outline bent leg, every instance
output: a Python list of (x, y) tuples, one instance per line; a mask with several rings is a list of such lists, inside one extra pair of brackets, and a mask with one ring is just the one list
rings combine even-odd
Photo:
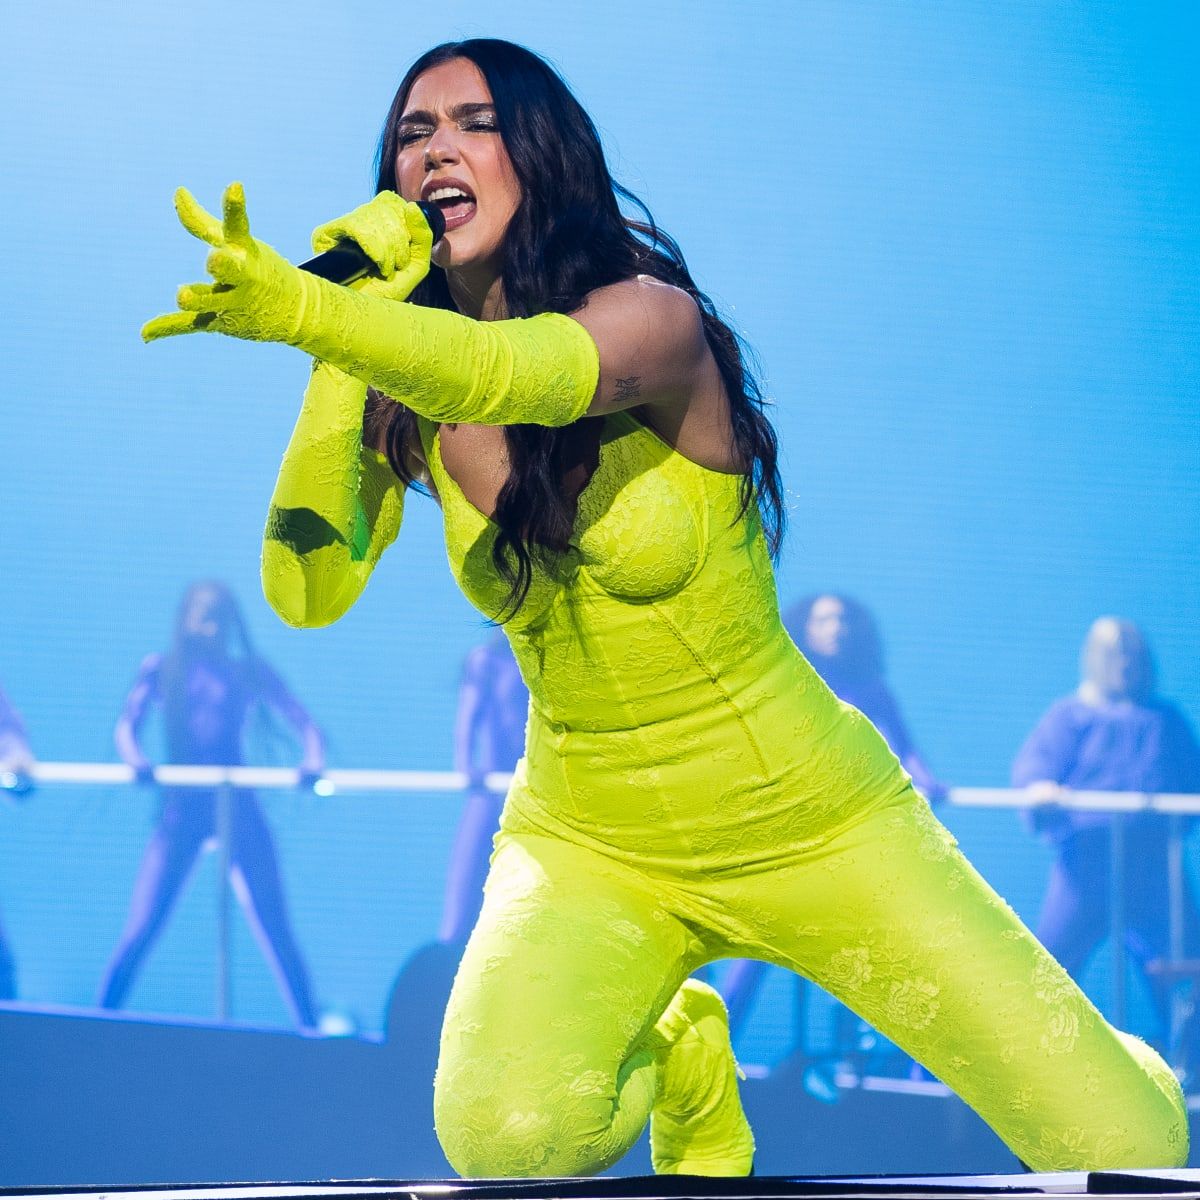
[(598, 854), (551, 838), (510, 834), (501, 839), (492, 865), (479, 922), (468, 943), (448, 1004), (435, 1087), (435, 1125), (447, 1158), (460, 1174), (477, 1177), (580, 1176), (605, 1170), (633, 1145), (646, 1123), (655, 1097), (664, 1040), (653, 1026), (704, 952), (695, 937), (665, 906), (645, 879)]
[(233, 836), (231, 849), (234, 878), (257, 940), (271, 966), (295, 1020), (302, 1027), (313, 1027), (317, 1022), (307, 967), (296, 943), (288, 913), (273, 839), (257, 800), (251, 795), (239, 793), (234, 796)]
[(194, 865), (204, 841), (211, 829), (211, 798), (200, 795), (167, 799), (161, 820), (152, 834), (138, 871), (125, 928), (102, 979), (97, 1002), (100, 1007), (116, 1009), (122, 1006), (144, 959), (158, 936)]
[(1058, 845), (1036, 930), (1036, 938), (1075, 980), (1079, 980), (1090, 957), (1107, 933), (1109, 925), (1110, 834), (1106, 827), (1075, 832)]
[(3, 926), (0, 924), (0, 1000), (14, 1000), (17, 996), (15, 962)]
[(804, 864), (749, 883), (762, 890), (743, 898), (756, 903), (787, 898), (777, 929), (793, 928), (789, 956), (793, 965), (842, 1000), (935, 1073), (975, 1109), (1022, 1160), (1036, 1170), (1177, 1166), (1187, 1161), (1188, 1123), (1178, 1082), (1149, 1046), (1110, 1027), (1070, 978), (957, 850), (953, 839), (916, 794), (908, 793), (895, 805), (876, 811), (842, 832)]
[(721, 990), (727, 1009), (731, 1035), (736, 1039), (745, 1024), (758, 993), (768, 965), (756, 959), (737, 959), (730, 967), (723, 981)]

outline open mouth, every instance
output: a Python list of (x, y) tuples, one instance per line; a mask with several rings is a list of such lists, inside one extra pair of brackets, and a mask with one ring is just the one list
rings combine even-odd
[(445, 219), (447, 231), (457, 228), (469, 221), (474, 216), (477, 209), (477, 202), (474, 196), (458, 185), (448, 185), (431, 190), (425, 199), (437, 205)]

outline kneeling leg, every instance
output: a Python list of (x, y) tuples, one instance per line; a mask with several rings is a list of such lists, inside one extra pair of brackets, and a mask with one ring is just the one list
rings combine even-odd
[(447, 1008), (435, 1087), (435, 1120), (440, 1141), (451, 1164), (463, 1175), (479, 1177), (578, 1176), (604, 1171), (631, 1147), (647, 1122), (656, 1090), (663, 1045), (653, 1026), (704, 952), (692, 932), (665, 908), (645, 880), (598, 854), (553, 839), (521, 835), (504, 837), (494, 858), (480, 918), (465, 951)]

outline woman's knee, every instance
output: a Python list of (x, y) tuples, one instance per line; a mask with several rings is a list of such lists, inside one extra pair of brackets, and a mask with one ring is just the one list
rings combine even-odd
[(1068, 1110), (1059, 1115), (1044, 1112), (1035, 1125), (1027, 1125), (1011, 1143), (1023, 1161), (1036, 1171), (1095, 1170), (1130, 1168), (1171, 1168), (1186, 1165), (1190, 1146), (1186, 1104), (1178, 1081), (1161, 1056), (1140, 1039), (1114, 1030), (1126, 1054), (1122, 1067), (1096, 1071), (1092, 1100), (1077, 1095)]
[(1165, 1061), (1151, 1046), (1135, 1036), (1117, 1030), (1118, 1036), (1137, 1066), (1141, 1079), (1136, 1101), (1131, 1091), (1128, 1113), (1129, 1131), (1127, 1144), (1111, 1146), (1112, 1156), (1121, 1160), (1096, 1163), (1095, 1169), (1135, 1166), (1164, 1168), (1181, 1167), (1187, 1163), (1189, 1152), (1189, 1130), (1187, 1106), (1179, 1081)]
[(606, 1114), (587, 1098), (563, 1093), (559, 1088), (541, 1092), (525, 1087), (505, 1087), (501, 1072), (494, 1072), (477, 1087), (465, 1086), (461, 1076), (451, 1083), (439, 1069), (434, 1098), (435, 1128), (445, 1155), (456, 1172), (467, 1178), (506, 1178), (589, 1175), (608, 1168), (615, 1157), (608, 1152), (611, 1101)]

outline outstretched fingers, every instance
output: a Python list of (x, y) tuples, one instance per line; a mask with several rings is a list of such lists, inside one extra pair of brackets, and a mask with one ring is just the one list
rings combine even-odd
[(204, 312), (215, 313), (231, 307), (234, 302), (233, 288), (223, 283), (212, 284), (202, 283), (193, 283), (180, 286), (176, 299), (179, 308), (186, 312)]
[(226, 187), (222, 200), (225, 237), (228, 242), (235, 245), (247, 246), (251, 241), (243, 184), (235, 181)]
[(186, 188), (181, 187), (176, 190), (174, 201), (177, 213), (182, 224), (194, 236), (216, 247), (231, 245), (246, 247), (251, 241), (243, 186), (238, 182), (234, 182), (225, 189), (222, 200), (223, 219), (219, 220), (205, 209)]
[(248, 235), (244, 197), (239, 183), (226, 190), (223, 221), (210, 214), (186, 188), (178, 188), (173, 201), (181, 223), (189, 233), (212, 246), (207, 265), (216, 282), (186, 284), (179, 288), (176, 299), (180, 311), (154, 317), (141, 328), (141, 336), (146, 343), (169, 337), (203, 331), (210, 327), (218, 314), (232, 304), (233, 285), (240, 280), (245, 254), (242, 248)]
[(175, 191), (174, 202), (175, 208), (181, 222), (187, 231), (197, 238), (215, 246), (224, 244), (225, 236), (221, 221), (205, 210), (186, 188), (180, 187)]
[(178, 312), (158, 316), (147, 322), (141, 329), (141, 337), (145, 343), (173, 336), (203, 331), (212, 323), (216, 316), (214, 312)]

